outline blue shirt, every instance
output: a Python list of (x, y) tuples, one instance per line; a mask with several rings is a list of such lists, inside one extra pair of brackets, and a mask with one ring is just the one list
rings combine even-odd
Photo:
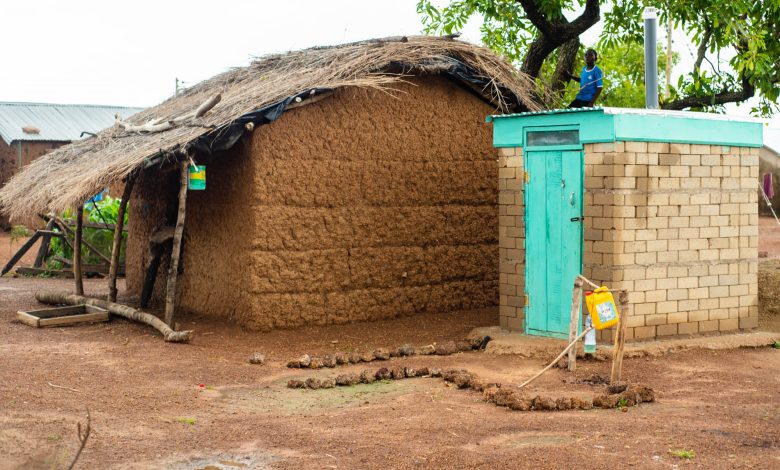
[(580, 91), (575, 98), (584, 101), (591, 101), (595, 95), (597, 88), (603, 88), (603, 72), (598, 66), (594, 65), (593, 69), (588, 70), (587, 65), (582, 68), (580, 79)]

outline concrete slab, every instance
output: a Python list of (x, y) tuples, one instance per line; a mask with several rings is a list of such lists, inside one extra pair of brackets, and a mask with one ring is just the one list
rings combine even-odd
[[(639, 342), (628, 342), (625, 347), (625, 357), (654, 357), (679, 352), (694, 350), (724, 350), (740, 348), (751, 348), (771, 346), (775, 341), (780, 340), (780, 334), (772, 332), (754, 331), (740, 333), (700, 336), (683, 337)], [(564, 340), (532, 336), (506, 330), (497, 326), (472, 329), (471, 335), (480, 336), (489, 335), (493, 339), (488, 343), (485, 353), (498, 355), (509, 354), (530, 358), (537, 357), (553, 358), (563, 350), (568, 343)], [(607, 359), (611, 358), (612, 345), (599, 344), (596, 355), (597, 359)], [(578, 355), (582, 354), (582, 346), (580, 342)]]

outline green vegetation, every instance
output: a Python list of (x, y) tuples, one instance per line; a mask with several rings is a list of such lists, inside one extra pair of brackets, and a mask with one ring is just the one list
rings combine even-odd
[[(116, 224), (120, 199), (106, 196), (102, 201), (85, 206), (84, 221), (103, 226)], [(83, 231), (83, 239), (94, 246), (106, 256), (110, 256), (113, 240), (113, 230), (85, 227)], [(50, 248), (52, 254), (68, 259), (72, 259), (72, 248), (60, 238), (52, 238)], [(97, 264), (103, 261), (84, 246), (82, 248), (82, 259), (84, 264)], [(127, 234), (124, 232), (120, 249), (120, 263), (124, 259)], [(48, 264), (48, 270), (62, 269), (62, 263), (52, 259)], [(75, 220), (75, 214), (71, 209), (61, 214), (61, 218)], [(127, 224), (129, 210), (129, 205), (124, 217), (124, 223)]]
[(772, 347), (776, 349), (780, 349), (780, 341), (777, 341), (777, 340), (773, 343)]
[(643, 69), (644, 55), (634, 53), (643, 49), (643, 10), (647, 5), (658, 8), (659, 29), (663, 30), (671, 16), (674, 30), (684, 31), (696, 54), (693, 65), (686, 70), (675, 70), (680, 79), (671, 88), (669, 98), (660, 103), (664, 109), (690, 109), (722, 112), (725, 103), (740, 103), (757, 95), (760, 103), (751, 110), (754, 114), (768, 116), (779, 111), (780, 75), (780, 0), (749, 1), (745, 0), (651, 0), (644, 2), (609, 2), (602, 0), (419, 0), (417, 6), (426, 34), (450, 34), (460, 31), (472, 17), (482, 20), (481, 39), (483, 43), (517, 65), (519, 69), (543, 84), (545, 105), (555, 108), (567, 95), (568, 73), (577, 73), (581, 67), (582, 47), (578, 37), (599, 22), (603, 28), (595, 48), (600, 52), (600, 63), (606, 74), (604, 97), (597, 104), (629, 106), (636, 102), (638, 87), (619, 86), (609, 90), (609, 83), (642, 85), (628, 68)]
[(681, 459), (688, 460), (694, 459), (696, 455), (694, 450), (669, 450), (669, 453), (673, 456)]
[(189, 425), (195, 425), (196, 423), (196, 418), (186, 417), (179, 417), (174, 420), (177, 422)]

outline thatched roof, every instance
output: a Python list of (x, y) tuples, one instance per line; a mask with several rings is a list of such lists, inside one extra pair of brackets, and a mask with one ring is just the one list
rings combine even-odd
[[(321, 47), (259, 58), (246, 67), (234, 69), (213, 77), (158, 105), (136, 114), (127, 121), (138, 126), (156, 118), (165, 122), (192, 112), (211, 97), (220, 92), (222, 100), (203, 117), (186, 125), (177, 125), (166, 131), (147, 134), (128, 132), (116, 125), (92, 137), (65, 146), (35, 160), (15, 176), (0, 191), (0, 205), (11, 217), (62, 210), (79, 204), (107, 186), (142, 168), (165, 161), (172, 161), (192, 144), (200, 151), (231, 146), (234, 141), (224, 136), (247, 122), (260, 125), (274, 120), (294, 98), (309, 98), (313, 89), (318, 93), (348, 86), (387, 89), (410, 75), (442, 74), (461, 81), (495, 104), (497, 113), (540, 109), (533, 99), (533, 81), (488, 49), (452, 39), (420, 36), (374, 40), (331, 47)], [(255, 112), (276, 105), (268, 114)]]

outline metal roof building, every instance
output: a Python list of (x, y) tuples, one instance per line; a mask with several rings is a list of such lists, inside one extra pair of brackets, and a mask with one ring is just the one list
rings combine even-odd
[(121, 107), (117, 106), (31, 103), (16, 102), (0, 102), (0, 138), (8, 144), (17, 141), (35, 141), (68, 142), (80, 139), (83, 131), (94, 133), (113, 125), (115, 121), (115, 114), (119, 113), (124, 119), (144, 108)]

